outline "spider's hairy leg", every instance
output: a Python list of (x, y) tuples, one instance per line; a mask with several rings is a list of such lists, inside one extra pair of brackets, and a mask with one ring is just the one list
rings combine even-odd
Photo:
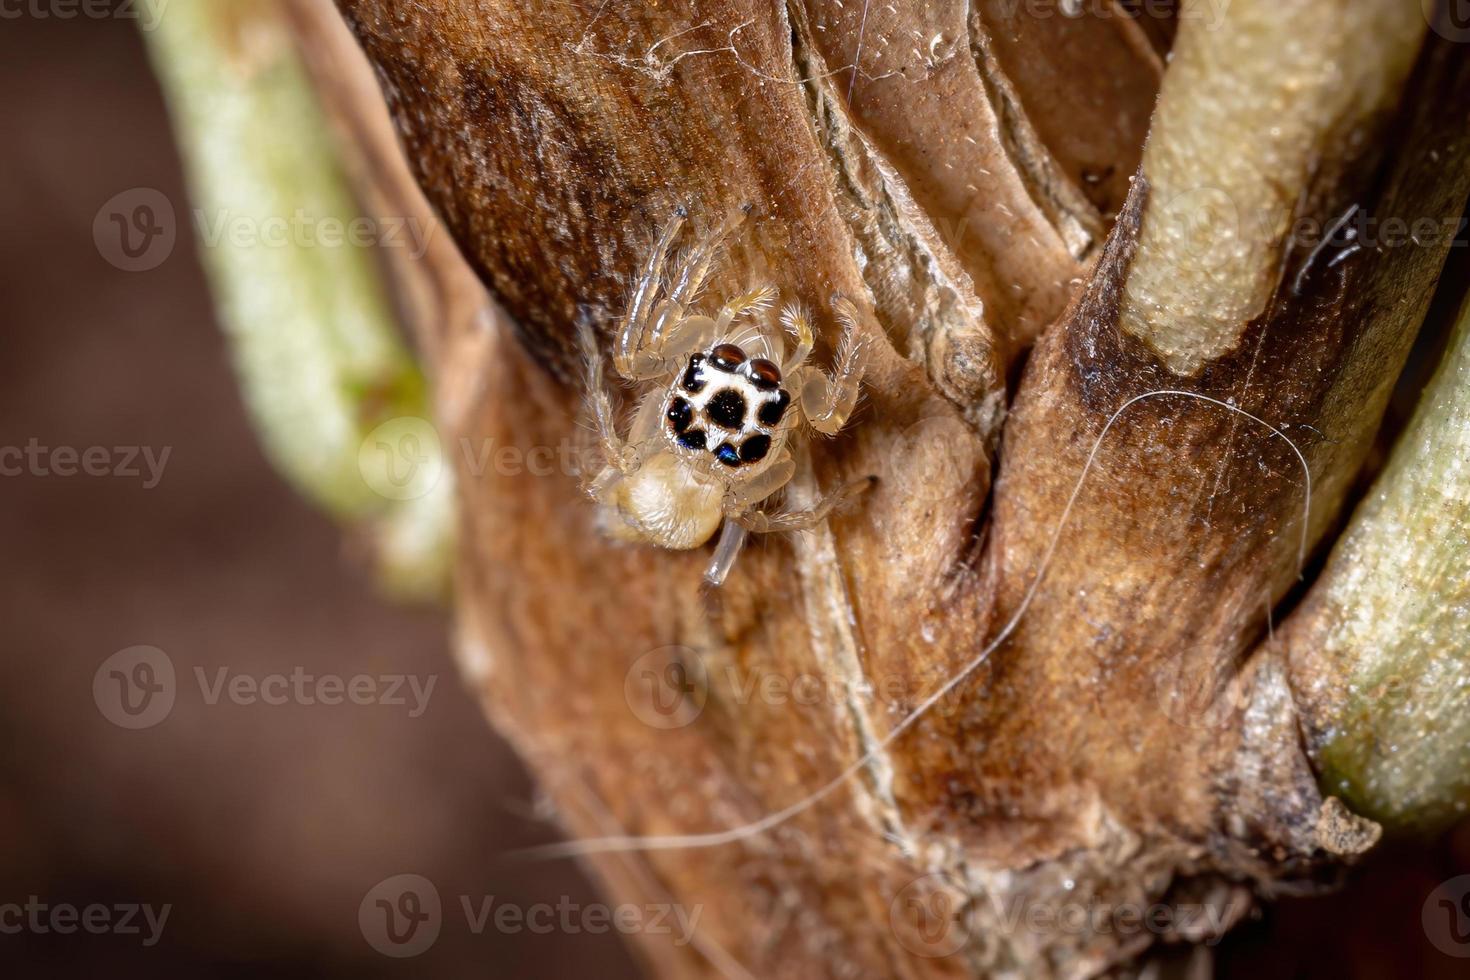
[(806, 361), (814, 345), (814, 335), (807, 312), (799, 305), (791, 304), (782, 309), (780, 316), (782, 327), (796, 339), (796, 346), (781, 366), (783, 375), (789, 375)]
[(740, 515), (751, 510), (790, 482), (796, 470), (796, 464), (789, 452), (783, 451), (779, 458), (765, 469), (752, 476), (731, 484), (726, 491), (723, 503), (724, 511), (727, 517), (738, 520)]
[(769, 286), (762, 287), (734, 297), (721, 308), (715, 319), (714, 336), (725, 337), (732, 323), (738, 318), (749, 313), (758, 313), (768, 309), (775, 300), (777, 295), (776, 288)]
[(797, 466), (788, 451), (782, 451), (781, 455), (765, 469), (756, 475), (731, 484), (726, 491), (723, 502), (725, 524), (711, 560), (705, 572), (705, 581), (709, 586), (718, 587), (723, 584), (748, 533), (745, 518), (758, 504), (778, 491), (792, 479)]
[(627, 315), (617, 338), (614, 357), (615, 367), (626, 377), (630, 376), (625, 368), (643, 344), (655, 298), (663, 287), (663, 268), (673, 241), (682, 227), (685, 217), (682, 207), (665, 226), (644, 264), (637, 279)]
[(839, 298), (834, 304), (836, 315), (843, 328), (843, 334), (839, 344), (834, 372), (830, 377), (819, 371), (814, 371), (801, 392), (803, 413), (811, 426), (824, 435), (836, 434), (845, 425), (855, 407), (864, 370), (867, 340), (862, 337), (856, 310), (846, 298)]
[(695, 314), (680, 321), (659, 346), (645, 348), (636, 352), (624, 373), (625, 377), (640, 381), (656, 379), (667, 375), (676, 369), (672, 362), (693, 351), (708, 345), (716, 334), (715, 321), (706, 316)]
[(656, 349), (662, 346), (664, 333), (683, 319), (685, 308), (697, 298), (712, 265), (726, 239), (746, 218), (746, 209), (742, 208), (732, 212), (726, 220), (693, 246), (687, 254), (681, 257), (679, 271), (665, 301), (656, 308), (646, 345)]
[(583, 322), (578, 327), (578, 339), (586, 365), (587, 396), (606, 466), (602, 473), (593, 482), (591, 490), (595, 496), (619, 475), (628, 472), (628, 447), (617, 431), (616, 410), (606, 382), (603, 356), (598, 346), (597, 335), (590, 323)]
[(707, 586), (717, 588), (723, 585), (745, 540), (747, 533), (744, 527), (732, 520), (727, 520), (724, 525), (722, 532), (704, 576)]
[(643, 465), (644, 460), (660, 449), (661, 441), (658, 436), (664, 423), (663, 416), (664, 391), (652, 390), (644, 394), (635, 413), (626, 438), (625, 459), (630, 471)]
[(821, 523), (835, 510), (842, 508), (875, 483), (877, 478), (869, 476), (848, 483), (817, 501), (811, 508), (795, 511), (780, 511), (772, 513), (755, 510), (748, 511), (734, 518), (745, 528), (753, 533), (799, 532), (811, 529)]

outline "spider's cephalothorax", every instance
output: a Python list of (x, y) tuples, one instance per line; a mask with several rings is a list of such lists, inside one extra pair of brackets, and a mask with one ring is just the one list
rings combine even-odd
[(832, 376), (806, 363), (815, 339), (806, 315), (796, 306), (785, 307), (778, 320), (769, 315), (777, 292), (768, 286), (732, 298), (713, 317), (693, 308), (722, 238), (742, 219), (740, 214), (691, 249), (677, 268), (664, 273), (669, 250), (682, 224), (682, 214), (664, 230), (636, 282), (630, 308), (614, 343), (614, 366), (625, 381), (657, 384), (643, 396), (627, 437), (618, 433), (613, 402), (604, 387), (602, 360), (590, 327), (582, 332), (590, 369), (589, 390), (607, 462), (590, 489), (604, 509), (604, 527), (616, 537), (679, 549), (699, 547), (725, 522), (725, 531), (706, 577), (716, 584), (723, 580), (746, 531), (805, 530), (869, 482), (855, 481), (800, 512), (765, 512), (757, 506), (788, 484), (795, 470), (789, 439), (804, 424), (821, 433), (833, 434), (844, 425), (856, 402), (863, 361), (855, 308), (843, 298), (833, 302), (843, 332)]
[(668, 437), (678, 449), (694, 454), (708, 454), (723, 467), (734, 469), (763, 462), (789, 430), (781, 428), (792, 398), (782, 383), (782, 371), (773, 361), (760, 357), (751, 357), (737, 344), (724, 343), (691, 355), (668, 396), (664, 416)]

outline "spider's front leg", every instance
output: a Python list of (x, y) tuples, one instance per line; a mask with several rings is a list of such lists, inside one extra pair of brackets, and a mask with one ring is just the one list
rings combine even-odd
[(867, 340), (861, 335), (856, 308), (847, 299), (839, 297), (834, 303), (834, 310), (843, 330), (837, 353), (834, 373), (830, 376), (818, 370), (812, 370), (802, 386), (801, 401), (804, 416), (812, 427), (824, 435), (833, 435), (843, 428), (855, 407), (865, 366)]
[(649, 322), (657, 297), (664, 288), (663, 271), (672, 242), (681, 229), (685, 219), (684, 209), (680, 208), (664, 228), (645, 261), (636, 281), (627, 313), (614, 345), (614, 368), (627, 380), (640, 380), (640, 374), (636, 366), (648, 332)]
[(638, 276), (628, 314), (619, 333), (613, 362), (619, 374), (630, 381), (650, 380), (665, 373), (670, 358), (694, 349), (713, 335), (715, 329), (709, 317), (686, 315), (687, 308), (697, 297), (725, 239), (746, 216), (743, 210), (737, 211), (677, 260), (667, 276), (664, 272), (670, 248), (684, 221), (682, 208), (661, 234)]

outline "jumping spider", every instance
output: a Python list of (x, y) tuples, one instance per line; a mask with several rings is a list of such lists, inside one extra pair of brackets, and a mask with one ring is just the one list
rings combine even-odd
[[(588, 489), (602, 508), (602, 526), (615, 538), (682, 550), (701, 546), (726, 522), (705, 578), (714, 587), (723, 583), (746, 534), (810, 529), (872, 480), (853, 481), (805, 510), (763, 511), (758, 506), (785, 486), (796, 470), (789, 440), (804, 424), (827, 436), (842, 429), (856, 404), (864, 360), (855, 307), (837, 297), (832, 306), (843, 331), (832, 376), (806, 363), (815, 342), (811, 325), (800, 307), (786, 306), (776, 327), (769, 314), (778, 293), (768, 285), (734, 297), (711, 317), (694, 306), (723, 239), (744, 219), (741, 211), (672, 262), (668, 253), (686, 217), (681, 210), (662, 232), (636, 280), (628, 312), (614, 340), (613, 366), (624, 381), (654, 385), (642, 396), (627, 437), (619, 436), (614, 405), (605, 384), (602, 360), (591, 327), (584, 324), (581, 338), (589, 368), (589, 394), (606, 464)], [(782, 330), (795, 342), (788, 350)]]

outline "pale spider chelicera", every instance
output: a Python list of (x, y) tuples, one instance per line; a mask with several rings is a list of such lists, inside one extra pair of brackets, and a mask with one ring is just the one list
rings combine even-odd
[[(829, 436), (843, 428), (857, 401), (864, 359), (856, 308), (842, 297), (832, 302), (842, 333), (831, 376), (806, 363), (815, 343), (811, 324), (799, 306), (787, 305), (775, 324), (770, 312), (778, 293), (768, 285), (733, 297), (711, 317), (694, 306), (724, 239), (745, 217), (740, 211), (672, 262), (668, 254), (686, 217), (682, 210), (663, 230), (634, 284), (630, 307), (614, 339), (613, 366), (625, 382), (654, 385), (642, 395), (626, 438), (619, 434), (614, 400), (608, 391), (594, 331), (584, 323), (581, 338), (589, 368), (589, 396), (606, 463), (588, 489), (602, 508), (602, 527), (615, 538), (687, 550), (705, 544), (724, 520), (724, 530), (705, 576), (710, 585), (722, 585), (747, 532), (806, 531), (872, 482), (872, 478), (854, 481), (800, 510), (763, 510), (758, 506), (787, 485), (797, 468), (791, 439), (805, 426)], [(795, 342), (789, 350), (783, 332)]]

